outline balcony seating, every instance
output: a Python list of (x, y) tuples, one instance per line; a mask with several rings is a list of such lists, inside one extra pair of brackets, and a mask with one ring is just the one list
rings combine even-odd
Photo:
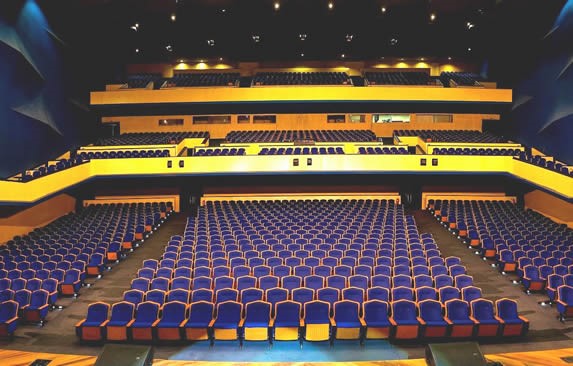
[(254, 76), (252, 84), (254, 86), (285, 85), (352, 85), (351, 81), (348, 75), (342, 72), (259, 72)]
[(274, 130), (272, 131), (232, 131), (226, 135), (226, 141), (232, 143), (261, 143), (284, 142), (306, 141), (325, 142), (369, 142), (377, 140), (375, 134), (369, 130)]

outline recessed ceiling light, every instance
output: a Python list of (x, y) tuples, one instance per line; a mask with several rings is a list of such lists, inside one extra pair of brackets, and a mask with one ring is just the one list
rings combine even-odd
[(224, 8), (222, 8), (221, 11), (221, 13), (226, 13), (226, 9)]
[(387, 9), (384, 5), (383, 7), (382, 5), (381, 10), (382, 13), (386, 13)]
[(172, 22), (175, 22), (176, 20), (176, 14), (174, 13), (172, 14), (171, 14), (170, 18)]
[(447, 58), (449, 59), (447, 60), (450, 60), (451, 62), (452, 58), (451, 56)]
[(344, 54), (345, 53), (341, 54), (341, 58), (345, 58), (347, 56)]
[(137, 47), (135, 50), (136, 53), (139, 53), (140, 51), (139, 47), (138, 49)]
[(432, 22), (436, 20), (436, 14), (434, 13), (433, 12), (430, 16), (430, 21), (432, 21)]
[(470, 48), (469, 46), (467, 49), (468, 52), (471, 52), (472, 50), (471, 46)]
[(300, 56), (303, 57), (306, 55), (303, 53), (301, 53)]
[(139, 23), (136, 23), (134, 24), (129, 28), (137, 32), (139, 28)]
[(348, 42), (352, 42), (354, 35), (352, 34), (346, 34), (346, 41)]
[(466, 24), (466, 28), (469, 30), (473, 29), (475, 26), (475, 24), (471, 22), (468, 21)]
[(304, 33), (300, 33), (302, 34), (299, 34), (299, 39), (302, 41), (306, 40), (307, 36), (308, 35)]
[(328, 4), (328, 9), (331, 10), (334, 8), (334, 3), (331, 1), (329, 1)]
[(395, 46), (398, 44), (398, 40), (397, 38), (393, 38), (391, 39), (390, 40), (390, 45)]
[(170, 44), (165, 47), (165, 48), (168, 52), (172, 52), (173, 50), (172, 44), (171, 46)]
[(425, 61), (425, 58), (421, 57), (423, 58), (420, 58), (420, 61)]
[(220, 56), (218, 60), (220, 61), (223, 61), (223, 58), (221, 57)]
[(260, 36), (255, 34), (253, 36), (252, 34), (252, 39), (255, 43), (259, 43), (260, 41)]
[(211, 39), (208, 39), (207, 42), (208, 45), (211, 46), (215, 46), (215, 40)]
[(184, 63), (184, 61), (185, 60), (181, 59), (180, 58), (179, 63)]
[(277, 1), (275, 1), (274, 4), (274, 10), (276, 11), (280, 9), (280, 3)]

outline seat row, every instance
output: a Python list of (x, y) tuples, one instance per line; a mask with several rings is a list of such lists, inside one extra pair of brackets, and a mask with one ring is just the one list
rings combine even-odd
[(408, 149), (403, 147), (359, 147), (358, 151), (360, 155), (361, 154), (409, 154)]
[(209, 138), (209, 132), (201, 131), (188, 131), (186, 132), (151, 132), (131, 133), (127, 133), (112, 137), (103, 138), (97, 141), (94, 145), (103, 146), (135, 145), (150, 145), (179, 144), (183, 139), (190, 138)]
[(240, 77), (240, 73), (184, 73), (174, 74), (173, 78), (165, 79), (166, 84), (165, 87), (195, 87), (218, 86), (236, 86)]
[(302, 147), (304, 148), (296, 147), (271, 147), (269, 148), (265, 147), (260, 150), (259, 155), (325, 155), (344, 154), (344, 151), (342, 147)]
[(488, 132), (483, 132), (475, 130), (395, 130), (393, 135), (398, 137), (403, 136), (417, 136), (428, 142), (448, 142), (471, 143), (501, 143), (506, 142), (502, 137), (496, 136)]
[(341, 72), (258, 72), (253, 78), (252, 86), (275, 85), (351, 85), (351, 81), (347, 73)]
[(319, 300), (331, 303), (341, 300), (351, 300), (360, 303), (371, 300), (395, 301), (400, 300), (420, 301), (428, 299), (437, 300), (443, 303), (452, 299), (462, 299), (468, 302), (482, 297), (482, 292), (480, 288), (473, 286), (468, 286), (461, 288), (446, 286), (436, 288), (429, 286), (423, 286), (414, 288), (401, 286), (390, 288), (388, 279), (379, 285), (367, 288), (353, 287), (344, 287), (339, 284), (333, 283), (334, 287), (298, 287), (289, 289), (282, 287), (275, 287), (278, 283), (261, 282), (261, 288), (255, 287), (256, 279), (241, 276), (236, 288), (223, 288), (216, 290), (209, 288), (201, 288), (190, 290), (189, 282), (181, 281), (173, 281), (171, 289), (164, 290), (159, 288), (150, 289), (150, 287), (138, 286), (143, 283), (133, 283), (133, 288), (124, 292), (123, 300), (136, 304), (145, 301), (153, 301), (160, 304), (174, 300), (186, 303), (192, 303), (200, 301), (219, 303), (230, 300), (240, 302), (245, 305), (250, 302), (258, 300), (263, 300), (274, 304), (281, 301), (290, 300), (303, 304), (313, 300)]
[(194, 156), (230, 156), (245, 155), (246, 153), (245, 148), (213, 148), (207, 149), (201, 148), (197, 148), (195, 151)]
[(520, 149), (506, 148), (435, 148), (431, 154), (438, 155), (469, 155), (492, 156), (517, 156), (521, 151)]
[(367, 72), (363, 75), (368, 85), (427, 85), (431, 84), (431, 79), (429, 74), (425, 72), (407, 72), (394, 71), (390, 72)]
[(170, 156), (169, 150), (149, 149), (151, 150), (140, 150), (112, 151), (82, 152), (78, 152), (78, 157), (83, 160), (100, 159), (130, 158), (143, 158), (166, 157)]
[(418, 303), (406, 300), (400, 300), (389, 303), (381, 300), (370, 300), (362, 304), (349, 300), (336, 301), (332, 304), (318, 300), (309, 301), (303, 305), (293, 301), (283, 301), (273, 304), (263, 301), (253, 301), (245, 305), (234, 301), (228, 301), (217, 304), (201, 301), (189, 305), (175, 300), (161, 305), (150, 300), (136, 305), (126, 302), (116, 303), (112, 306), (99, 302), (89, 305), (87, 317), (76, 325), (76, 333), (81, 341), (92, 342), (115, 341), (145, 342), (162, 341), (170, 342), (207, 340), (211, 342), (228, 340), (253, 341), (319, 341), (379, 339), (466, 339), (474, 337), (508, 337), (524, 335), (528, 329), (529, 321), (518, 315), (515, 300), (501, 299), (494, 303), (486, 299), (475, 300), (470, 303), (456, 298), (443, 304), (434, 300), (424, 300)]
[(564, 163), (560, 162), (549, 157), (544, 157), (539, 155), (535, 155), (526, 152), (522, 152), (518, 155), (518, 159), (550, 170), (555, 171), (568, 176), (573, 176), (573, 168)]
[(28, 182), (35, 179), (67, 169), (77, 166), (84, 163), (89, 159), (82, 157), (76, 156), (75, 158), (67, 159), (62, 159), (47, 163), (41, 165), (33, 169), (27, 170), (22, 173), (20, 179), (23, 182)]
[(255, 131), (230, 131), (225, 138), (227, 142), (236, 143), (278, 142), (291, 142), (305, 140), (319, 142), (368, 142), (377, 140), (375, 134), (369, 130), (270, 130), (259, 130)]

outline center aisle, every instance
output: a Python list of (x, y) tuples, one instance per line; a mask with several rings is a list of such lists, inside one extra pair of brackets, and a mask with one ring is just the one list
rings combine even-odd
[(438, 244), (443, 257), (454, 256), (459, 257), (467, 270), (467, 274), (473, 277), (474, 285), (481, 288), (484, 298), (494, 301), (501, 298), (509, 298), (518, 302), (520, 314), (524, 316), (530, 320), (530, 329), (526, 338), (512, 343), (507, 342), (500, 344), (481, 344), (483, 353), (496, 353), (541, 350), (563, 347), (567, 347), (573, 337), (570, 328), (557, 320), (555, 308), (539, 306), (538, 302), (547, 299), (546, 294), (527, 295), (520, 284), (513, 284), (511, 280), (516, 276), (503, 276), (496, 268), (491, 266), (492, 261), (484, 261), (451, 233), (439, 223), (427, 210), (417, 210), (410, 213), (414, 216), (418, 228), (421, 233), (431, 233)]
[[(143, 260), (150, 258), (159, 259), (164, 252), (164, 248), (172, 235), (180, 235), (184, 232), (187, 216), (180, 213), (175, 213), (138, 248), (118, 264), (114, 265), (112, 270), (104, 273), (103, 278), (96, 280), (89, 277), (86, 282), (91, 283), (92, 287), (80, 289), (80, 295), (77, 299), (67, 298), (59, 298), (57, 303), (65, 306), (64, 310), (57, 310), (50, 312), (47, 318), (48, 322), (41, 328), (31, 325), (21, 325), (13, 342), (8, 343), (0, 342), (0, 347), (10, 349), (31, 352), (61, 353), (97, 356), (101, 350), (101, 346), (96, 347), (81, 345), (75, 334), (75, 324), (86, 316), (89, 303), (100, 301), (111, 303), (121, 301), (123, 292), (129, 289), (131, 280), (135, 278)], [(155, 358), (166, 358), (181, 347), (161, 347), (156, 350)]]

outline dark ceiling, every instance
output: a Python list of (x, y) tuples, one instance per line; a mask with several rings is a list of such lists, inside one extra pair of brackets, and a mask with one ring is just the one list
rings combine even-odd
[[(65, 40), (86, 51), (97, 50), (124, 62), (143, 62), (174, 61), (182, 58), (191, 60), (223, 58), (227, 61), (257, 61), (309, 59), (325, 60), (340, 59), (344, 53), (345, 60), (375, 59), (381, 57), (461, 57), (478, 60), (496, 52), (498, 33), (524, 20), (547, 23), (566, 1), (531, 0), (258, 0), (39, 0), (56, 32)], [(332, 10), (327, 6), (330, 1), (333, 5)], [(135, 30), (131, 28), (137, 23), (139, 27)]]

